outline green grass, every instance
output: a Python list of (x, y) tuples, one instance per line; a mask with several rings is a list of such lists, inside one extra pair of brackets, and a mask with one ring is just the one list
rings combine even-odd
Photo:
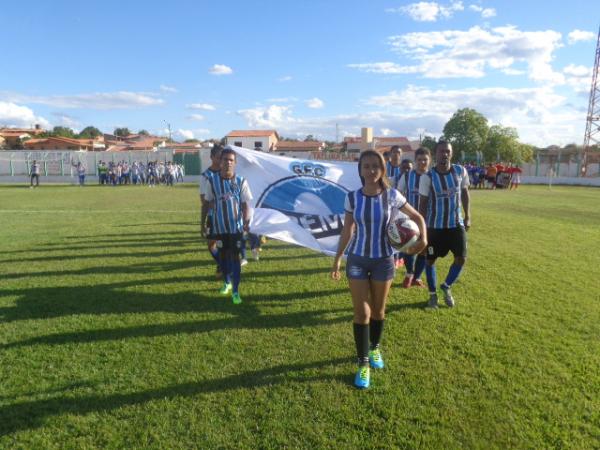
[[(458, 307), (429, 312), (421, 308), (427, 298), (423, 290), (393, 288), (389, 301), (383, 347), (387, 368), (372, 375), (372, 389), (357, 392), (351, 385), (355, 368), (351, 305), (346, 280), (336, 283), (328, 279), (331, 258), (270, 240), (259, 263), (251, 262), (244, 269), (241, 291), (244, 303), (238, 307), (218, 296), (213, 265), (198, 232), (198, 194), (195, 186), (165, 188), (44, 186), (36, 190), (13, 186), (0, 186), (0, 448), (312, 448), (597, 448), (600, 444), (600, 190), (591, 188), (523, 187), (515, 192), (473, 191), (473, 227), (469, 234), (469, 259), (461, 279), (454, 289)], [(449, 264), (448, 258), (439, 264), (441, 282)]]

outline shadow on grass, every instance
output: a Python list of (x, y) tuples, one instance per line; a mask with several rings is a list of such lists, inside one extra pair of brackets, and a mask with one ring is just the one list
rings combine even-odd
[[(188, 283), (195, 283), (203, 278), (194, 276), (192, 277), (178, 277), (124, 281), (90, 286), (48, 287), (36, 287), (24, 289), (10, 289), (0, 290), (0, 296), (13, 296), (17, 297), (15, 306), (0, 307), (0, 318), (6, 322), (34, 319), (43, 319), (82, 314), (108, 314), (170, 312), (178, 313), (213, 312), (223, 312), (244, 315), (257, 316), (256, 304), (285, 299), (290, 302), (305, 299), (319, 298), (338, 294), (344, 290), (343, 288), (282, 294), (277, 292), (262, 294), (242, 294), (245, 302), (240, 308), (232, 306), (229, 301), (218, 296), (215, 283), (215, 295), (208, 295), (189, 291), (174, 293), (157, 294), (134, 291), (141, 287), (146, 286)], [(208, 276), (206, 281), (213, 281), (214, 277)]]
[[(28, 401), (0, 407), (0, 435), (7, 435), (22, 430), (33, 429), (42, 426), (47, 418), (62, 415), (81, 415), (97, 412), (107, 412), (124, 407), (144, 404), (151, 401), (196, 396), (206, 394), (224, 392), (240, 389), (252, 390), (262, 387), (287, 383), (302, 383), (324, 381), (336, 381), (347, 384), (350, 380), (347, 376), (328, 373), (327, 368), (351, 362), (350, 357), (299, 364), (288, 364), (255, 371), (248, 371), (218, 379), (185, 383), (137, 392), (106, 395), (93, 395), (73, 397), (62, 396), (49, 399)], [(314, 375), (314, 369), (323, 369), (322, 373)]]

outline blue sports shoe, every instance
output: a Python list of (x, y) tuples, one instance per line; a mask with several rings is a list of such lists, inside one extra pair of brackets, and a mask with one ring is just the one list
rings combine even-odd
[(378, 347), (368, 352), (370, 353), (369, 354), (369, 363), (371, 368), (376, 369), (383, 369), (384, 367), (384, 361), (383, 361), (380, 349)]
[(365, 389), (369, 387), (370, 383), (370, 370), (369, 366), (360, 366), (356, 374), (354, 381), (354, 385), (359, 389)]

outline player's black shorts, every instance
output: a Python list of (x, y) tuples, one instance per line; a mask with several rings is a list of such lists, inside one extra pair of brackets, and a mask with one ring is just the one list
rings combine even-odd
[(211, 240), (216, 240), (217, 236), (214, 229), (213, 218), (212, 216), (208, 216), (207, 219), (207, 232), (206, 237)]
[(234, 234), (220, 234), (215, 236), (217, 243), (217, 247), (223, 250), (227, 250), (239, 253), (244, 245), (243, 237), (243, 233), (236, 233)]
[(444, 229), (439, 229), (427, 228), (428, 245), (426, 258), (430, 261), (439, 257), (445, 257), (450, 251), (456, 257), (467, 257), (467, 237), (465, 228), (461, 226), (456, 228)]

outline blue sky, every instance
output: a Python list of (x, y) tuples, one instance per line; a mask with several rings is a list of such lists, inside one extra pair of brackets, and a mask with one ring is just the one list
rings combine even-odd
[(416, 137), (423, 133), (438, 135), (456, 108), (471, 107), (483, 113), (492, 123), (516, 127), (522, 140), (539, 146), (582, 142), (600, 14), (600, 6), (588, 0), (560, 1), (450, 1), (433, 2), (333, 0), (327, 1), (237, 1), (221, 2), (187, 1), (154, 2), (150, 1), (77, 1), (29, 2), (26, 9), (19, 2), (5, 2), (0, 12), (0, 41), (4, 43), (0, 76), (0, 125), (25, 126), (38, 122), (47, 127), (59, 125), (80, 129), (90, 124), (110, 133), (117, 125), (164, 135), (167, 122), (177, 139), (221, 137), (233, 129), (277, 129), (282, 136), (304, 138), (308, 133), (324, 139), (335, 139), (337, 123), (340, 137), (359, 134), (361, 126), (373, 126), (376, 135)]

